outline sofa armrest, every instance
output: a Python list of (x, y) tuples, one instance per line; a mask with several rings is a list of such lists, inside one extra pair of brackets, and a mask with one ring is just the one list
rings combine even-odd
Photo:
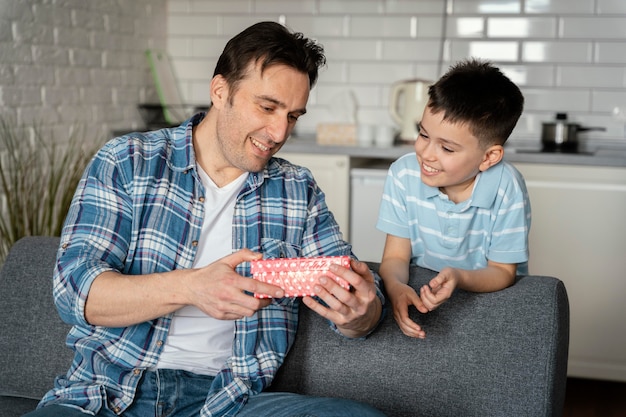
[[(428, 336), (423, 340), (406, 337), (399, 329), (389, 311), (378, 329), (366, 340), (345, 339), (329, 331), (326, 321), (303, 306), (295, 344), (274, 382), (273, 390), (283, 390), (314, 395), (346, 397), (369, 403), (391, 416), (510, 416), (561, 416), (565, 395), (569, 330), (569, 306), (565, 287), (560, 280), (550, 277), (527, 276), (518, 278), (514, 285), (500, 292), (477, 294), (459, 290), (438, 309), (427, 314), (412, 312), (411, 317), (422, 325)], [(412, 266), (410, 284), (417, 289), (434, 277), (435, 272)]]
[(70, 326), (61, 321), (54, 305), (52, 295), (52, 279), (54, 264), (59, 243), (59, 238), (38, 236), (22, 238), (12, 246), (0, 273), (0, 334), (0, 396), (7, 396), (6, 401), (18, 402), (22, 399), (31, 399), (36, 404), (53, 385), (55, 376), (65, 373), (71, 364), (72, 351), (65, 346), (65, 339)]

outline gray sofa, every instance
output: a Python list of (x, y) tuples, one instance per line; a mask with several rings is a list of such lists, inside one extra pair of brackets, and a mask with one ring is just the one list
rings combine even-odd
[[(403, 336), (389, 313), (375, 332), (365, 341), (347, 340), (329, 331), (325, 321), (304, 308), (296, 342), (276, 380), (273, 389), (351, 398), (371, 403), (390, 416), (507, 416), (561, 416), (564, 401), (569, 334), (569, 307), (565, 287), (560, 280), (550, 277), (529, 276), (518, 279), (514, 286), (496, 293), (476, 294), (460, 291), (439, 309), (429, 314), (416, 316), (428, 333), (424, 341)], [(72, 353), (63, 345), (68, 327), (59, 320), (51, 298), (51, 275), (59, 238), (28, 236), (13, 246), (0, 275), (0, 397), (0, 417), (19, 416), (35, 407), (40, 397), (52, 386), (54, 375), (67, 371)], [(411, 285), (420, 286), (435, 274), (431, 271), (415, 267), (411, 272)]]

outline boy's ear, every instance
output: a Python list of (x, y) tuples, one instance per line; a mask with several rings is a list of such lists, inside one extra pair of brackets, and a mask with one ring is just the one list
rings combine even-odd
[(504, 154), (504, 150), (502, 145), (491, 145), (485, 152), (484, 158), (482, 162), (479, 167), (480, 172), (484, 171), (500, 162), (502, 159)]

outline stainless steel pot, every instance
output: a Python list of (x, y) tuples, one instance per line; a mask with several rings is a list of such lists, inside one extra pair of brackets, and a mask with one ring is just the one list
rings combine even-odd
[(558, 150), (576, 152), (578, 148), (578, 132), (589, 131), (602, 131), (607, 130), (603, 127), (585, 127), (575, 123), (567, 123), (565, 114), (557, 114), (557, 120), (554, 122), (547, 122), (542, 124), (542, 134), (541, 139), (544, 150)]

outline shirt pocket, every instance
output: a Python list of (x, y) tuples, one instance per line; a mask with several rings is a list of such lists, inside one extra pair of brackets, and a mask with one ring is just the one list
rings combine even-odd
[(261, 251), (264, 259), (287, 258), (296, 258), (300, 256), (301, 252), (301, 247), (281, 240), (270, 238), (261, 238)]
[[(261, 250), (264, 259), (287, 258), (296, 258), (301, 256), (301, 247), (281, 240), (269, 238), (261, 238)], [(289, 297), (285, 297), (281, 298), (275, 298), (272, 300), (272, 304), (286, 308), (295, 308), (293, 304), (299, 304), (299, 298)]]

